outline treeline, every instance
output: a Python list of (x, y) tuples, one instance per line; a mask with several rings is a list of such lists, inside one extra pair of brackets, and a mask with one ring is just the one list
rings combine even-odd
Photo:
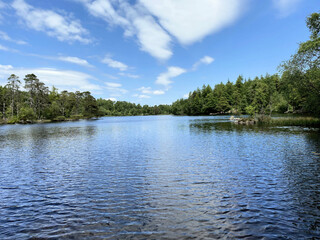
[(242, 76), (239, 76), (235, 83), (235, 84), (229, 81), (225, 84), (221, 83), (214, 86), (214, 89), (209, 85), (204, 85), (201, 90), (199, 88), (191, 93), (187, 99), (182, 99), (178, 100), (172, 104), (172, 113), (176, 115), (198, 115), (221, 114), (231, 113), (234, 114), (240, 114), (244, 113), (251, 114), (258, 112), (262, 114), (270, 114), (273, 112), (279, 112), (294, 111), (293, 107), (289, 105), (283, 93), (285, 87), (278, 75), (266, 75), (266, 76), (253, 79), (244, 80)]
[(158, 105), (152, 106), (144, 105), (142, 106), (139, 104), (132, 103), (124, 101), (115, 101), (107, 100), (99, 98), (98, 100), (97, 98), (97, 102), (99, 109), (99, 114), (102, 116), (127, 116), (148, 115), (149, 115), (171, 114), (171, 106), (169, 105)]
[(60, 121), (69, 118), (74, 119), (94, 117), (98, 115), (98, 106), (95, 98), (88, 92), (74, 92), (62, 91), (60, 94), (54, 86), (50, 92), (44, 83), (39, 80), (35, 74), (27, 74), (24, 79), (25, 84), (23, 86), (26, 91), (21, 91), (22, 84), (18, 76), (12, 74), (8, 79), (8, 83), (4, 86), (0, 86), (0, 117), (3, 122), (11, 123), (22, 122), (27, 122), (46, 119)]
[(23, 86), (25, 90), (21, 90), (22, 84), (18, 76), (13, 74), (9, 77), (6, 86), (0, 86), (0, 122), (4, 123), (33, 122), (37, 120), (49, 120), (54, 121), (73, 120), (96, 117), (105, 116), (143, 115), (170, 114), (170, 106), (166, 105), (162, 105), (150, 107), (147, 105), (142, 106), (138, 104), (129, 103), (124, 101), (115, 101), (100, 99), (96, 100), (88, 91), (82, 92), (78, 91), (74, 92), (63, 91), (59, 93), (55, 86), (50, 90), (42, 83), (35, 74), (27, 74), (24, 79), (24, 84)]
[(234, 84), (229, 81), (225, 84), (221, 83), (216, 85), (212, 88), (208, 85), (194, 91), (190, 93), (188, 99), (182, 99), (178, 100), (172, 104), (172, 113), (178, 115), (203, 115), (221, 113), (228, 113), (239, 114), (244, 113), (252, 115), (257, 113), (260, 114), (270, 114), (274, 112), (285, 113), (283, 112), (306, 113), (319, 116), (320, 114), (320, 13), (313, 13), (307, 19), (307, 25), (311, 33), (310, 39), (300, 44), (296, 53), (290, 59), (279, 66), (280, 74), (262, 76), (251, 79), (244, 80), (240, 75)]

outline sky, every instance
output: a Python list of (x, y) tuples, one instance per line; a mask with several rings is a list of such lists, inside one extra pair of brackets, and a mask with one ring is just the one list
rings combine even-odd
[(235, 81), (240, 74), (246, 79), (267, 74), (273, 74), (278, 72), (277, 68), (282, 61), (288, 60), (297, 49), (299, 43), (307, 40), (310, 35), (305, 23), (307, 16), (314, 12), (318, 12), (320, 8), (319, 0), (54, 0), (0, 0), (0, 85), (4, 86), (10, 74), (16, 74), (22, 82), (26, 74), (33, 73), (50, 88), (54, 86), (60, 90), (77, 91), (90, 91), (94, 97), (108, 99), (115, 101), (126, 101), (149, 105), (170, 104), (176, 100), (187, 96), (189, 92), (208, 83), (212, 86), (221, 82)]

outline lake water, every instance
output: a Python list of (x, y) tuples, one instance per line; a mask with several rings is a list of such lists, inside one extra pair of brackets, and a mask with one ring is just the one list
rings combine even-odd
[(290, 128), (258, 128), (254, 126), (237, 126), (230, 123), (227, 116), (207, 117), (148, 116), (144, 117), (112, 117), (91, 121), (85, 121), (28, 125), (0, 126), (0, 239), (179, 239), (295, 239), (320, 238), (320, 154), (320, 133), (318, 129)]

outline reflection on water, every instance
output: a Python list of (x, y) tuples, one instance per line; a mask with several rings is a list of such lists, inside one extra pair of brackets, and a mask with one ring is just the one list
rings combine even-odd
[(103, 118), (97, 121), (85, 121), (51, 124), (0, 126), (0, 239), (56, 238), (91, 239), (121, 239), (125, 238), (144, 239), (232, 238), (261, 239), (303, 239), (320, 237), (320, 155), (320, 141), (319, 130), (298, 128), (259, 128), (255, 126), (242, 126), (230, 124), (227, 116), (197, 117), (152, 116), (148, 117), (117, 117)]

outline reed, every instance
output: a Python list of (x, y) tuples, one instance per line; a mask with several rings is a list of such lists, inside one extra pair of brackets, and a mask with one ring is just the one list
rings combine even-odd
[(320, 118), (310, 117), (296, 117), (294, 118), (272, 118), (257, 122), (259, 123), (259, 124), (275, 126), (293, 126), (312, 127), (320, 127)]

